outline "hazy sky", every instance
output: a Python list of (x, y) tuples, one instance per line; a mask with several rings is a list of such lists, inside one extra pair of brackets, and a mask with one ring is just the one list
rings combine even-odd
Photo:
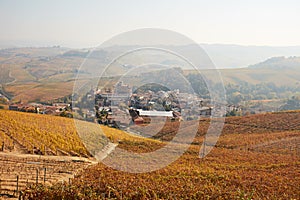
[(117, 34), (140, 28), (158, 28), (169, 29), (184, 34), (199, 43), (217, 43), (251, 45), (289, 46), (294, 45), (300, 45), (300, 0), (273, 1), (255, 0), (250, 1), (236, 0), (115, 0), (10, 0), (0, 0), (0, 41), (19, 43), (25, 42), (29, 44), (46, 45), (54, 44), (72, 47), (86, 47), (95, 46)]

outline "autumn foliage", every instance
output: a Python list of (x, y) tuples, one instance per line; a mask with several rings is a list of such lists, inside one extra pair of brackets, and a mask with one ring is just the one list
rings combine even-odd
[[(200, 124), (196, 139), (187, 152), (179, 159), (165, 168), (153, 172), (137, 174), (126, 173), (112, 169), (101, 163), (90, 167), (74, 178), (71, 184), (60, 184), (50, 187), (36, 187), (27, 191), (24, 199), (34, 199), (33, 196), (42, 199), (54, 198), (65, 199), (298, 199), (300, 195), (300, 166), (299, 147), (300, 127), (299, 122), (300, 112), (288, 112), (286, 113), (264, 114), (245, 117), (237, 117), (227, 118), (225, 124), (223, 132), (216, 146), (210, 154), (203, 159), (199, 159), (199, 149), (205, 133), (205, 129), (209, 124), (209, 120), (203, 120)], [(137, 152), (149, 152), (161, 147), (164, 142), (157, 143), (150, 140), (134, 139), (124, 135), (120, 148)], [(176, 131), (176, 124), (168, 124), (154, 137), (166, 141), (173, 137)], [(186, 128), (188, 132), (188, 121)]]

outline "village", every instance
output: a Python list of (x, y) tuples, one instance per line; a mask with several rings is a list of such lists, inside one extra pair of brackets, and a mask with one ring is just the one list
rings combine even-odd
[[(118, 128), (127, 127), (132, 124), (148, 124), (155, 121), (157, 122), (166, 121), (198, 120), (200, 118), (207, 118), (211, 116), (214, 108), (209, 104), (209, 100), (203, 99), (196, 94), (182, 93), (178, 89), (172, 90), (167, 90), (155, 84), (143, 86), (133, 91), (132, 87), (120, 81), (112, 88), (104, 88), (91, 90), (87, 95), (86, 99), (95, 100), (95, 110), (86, 110), (86, 114), (85, 117), (95, 117), (97, 122), (98, 123), (107, 125)], [(231, 105), (226, 106), (227, 113), (233, 112), (241, 112), (241, 107)], [(215, 108), (216, 110), (221, 108)]]
[(54, 103), (51, 105), (47, 105), (39, 103), (27, 103), (29, 104), (21, 103), (16, 103), (8, 105), (9, 110), (24, 112), (36, 113), (38, 114), (57, 115), (67, 117), (72, 117), (72, 111), (71, 104), (69, 103)]
[[(9, 104), (8, 109), (15, 111), (35, 113), (40, 114), (55, 115), (65, 117), (76, 118), (97, 123), (106, 125), (117, 128), (127, 127), (133, 124), (148, 124), (155, 121), (180, 121), (197, 120), (200, 118), (206, 118), (211, 116), (213, 109), (217, 110), (221, 108), (213, 108), (208, 99), (204, 99), (195, 94), (181, 93), (179, 89), (171, 90), (167, 90), (157, 85), (152, 85), (144, 86), (133, 91), (132, 87), (120, 81), (110, 88), (95, 88), (90, 90), (85, 96), (69, 102), (53, 102), (52, 104), (34, 103), (34, 102), (25, 104), (21, 102)], [(242, 108), (240, 106), (230, 105), (226, 105), (226, 113), (229, 114), (235, 112), (242, 112)]]

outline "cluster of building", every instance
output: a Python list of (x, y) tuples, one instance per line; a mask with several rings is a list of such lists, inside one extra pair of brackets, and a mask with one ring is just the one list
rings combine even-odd
[[(196, 95), (186, 93), (182, 93), (178, 90), (166, 91), (159, 90), (155, 92), (151, 90), (139, 92), (132, 92), (132, 88), (122, 82), (118, 82), (113, 89), (109, 88), (98, 89), (88, 94), (88, 98), (95, 98), (95, 115), (99, 124), (109, 124), (117, 126), (127, 125), (131, 123), (139, 124), (144, 123), (150, 123), (154, 118), (173, 121), (198, 119), (200, 115), (205, 116), (211, 116), (212, 107), (206, 105), (205, 101)], [(89, 111), (91, 114), (93, 111)]]
[[(209, 101), (201, 98), (198, 95), (186, 93), (181, 93), (178, 89), (171, 91), (156, 90), (156, 92), (152, 90), (142, 91), (137, 90), (133, 93), (132, 88), (122, 82), (118, 82), (113, 88), (105, 88), (92, 90), (86, 94), (84, 99), (92, 104), (88, 109), (81, 106), (77, 107), (67, 103), (54, 103), (51, 105), (47, 105), (36, 103), (22, 104), (24, 103), (10, 104), (9, 106), (9, 110), (42, 114), (58, 115), (62, 116), (62, 112), (66, 117), (72, 117), (74, 112), (81, 114), (84, 119), (89, 119), (92, 121), (96, 121), (101, 124), (105, 124), (118, 127), (127, 126), (132, 123), (139, 124), (150, 123), (152, 119), (174, 121), (199, 119), (199, 117), (210, 117), (213, 111), (219, 110), (209, 105)], [(233, 111), (241, 112), (242, 108), (234, 105), (226, 105), (226, 112), (229, 113)]]
[(134, 109), (130, 108), (129, 111), (131, 117), (134, 124), (142, 124), (151, 123), (152, 120), (159, 121), (176, 121), (181, 120), (181, 116), (179, 112), (171, 111), (162, 111), (150, 110)]
[(108, 88), (98, 89), (94, 92), (95, 104), (99, 106), (99, 107), (118, 106), (123, 103), (128, 103), (128, 100), (132, 94), (132, 88), (128, 85), (125, 84), (121, 81), (115, 85), (113, 89), (112, 88)]
[(24, 112), (28, 112), (40, 114), (59, 115), (63, 112), (67, 112), (71, 113), (71, 108), (70, 104), (62, 103), (54, 103), (51, 105), (45, 105), (37, 103), (30, 103), (26, 104), (20, 103), (16, 103), (18, 104), (10, 104), (9, 106), (9, 110)]

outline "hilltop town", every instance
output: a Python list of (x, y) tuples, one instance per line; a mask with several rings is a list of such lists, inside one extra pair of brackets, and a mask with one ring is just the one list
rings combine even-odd
[[(158, 121), (166, 121), (196, 120), (202, 117), (211, 117), (213, 109), (216, 112), (221, 109), (212, 106), (209, 99), (204, 99), (196, 94), (183, 93), (178, 89), (172, 90), (157, 84), (148, 84), (133, 90), (133, 86), (128, 85), (120, 81), (110, 88), (93, 88), (80, 98), (76, 93), (67, 98), (59, 99), (50, 103), (37, 103), (33, 102), (28, 104), (20, 102), (10, 104), (8, 107), (9, 110), (41, 114), (56, 115), (66, 117), (81, 119), (111, 126), (117, 128), (125, 127), (131, 124), (139, 124), (150, 123), (154, 117)], [(242, 107), (233, 105), (226, 105), (226, 111), (228, 115), (233, 112), (238, 113), (242, 113)]]

